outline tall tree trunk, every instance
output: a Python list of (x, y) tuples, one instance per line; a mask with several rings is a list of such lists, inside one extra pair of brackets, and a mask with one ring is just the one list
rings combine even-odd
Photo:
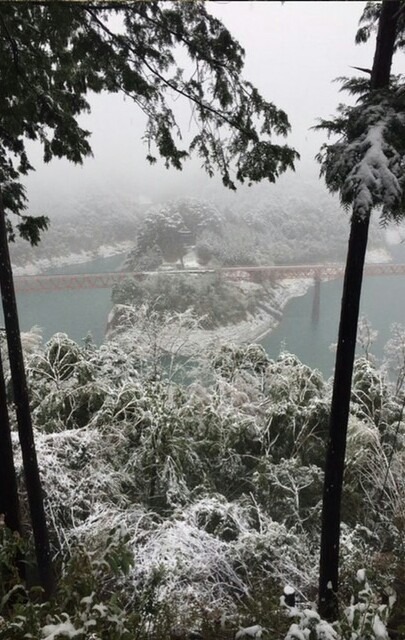
[(9, 418), (7, 405), (6, 390), (1, 354), (0, 352), (0, 514), (4, 515), (4, 521), (6, 526), (11, 530), (15, 532), (21, 533), (19, 513), (19, 506), (16, 475), (14, 464)]
[[(319, 612), (325, 619), (334, 620), (338, 618), (338, 603), (337, 599), (341, 506), (341, 502), (351, 389), (363, 272), (367, 244), (370, 213), (364, 218), (360, 218), (354, 210), (352, 218), (345, 272), (336, 358), (334, 382), (329, 427), (329, 435), (325, 465), (320, 556), (319, 599)], [(370, 89), (375, 90), (388, 86), (395, 41), (400, 4), (400, 0), (385, 0), (382, 5), (378, 28), (377, 41), (371, 77)]]
[(42, 490), (36, 454), (25, 373), (15, 293), (9, 252), (4, 208), (1, 190), (0, 191), (0, 284), (9, 356), (14, 398), (23, 463), (26, 487), (34, 537), (36, 556), (40, 581), (46, 597), (50, 597), (54, 590), (55, 583), (51, 559), (48, 531), (46, 521)]

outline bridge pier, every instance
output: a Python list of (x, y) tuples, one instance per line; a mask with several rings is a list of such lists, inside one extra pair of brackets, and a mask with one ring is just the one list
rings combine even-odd
[(320, 304), (321, 282), (320, 275), (316, 275), (314, 279), (314, 294), (313, 298), (312, 311), (311, 320), (314, 325), (318, 324), (320, 317)]

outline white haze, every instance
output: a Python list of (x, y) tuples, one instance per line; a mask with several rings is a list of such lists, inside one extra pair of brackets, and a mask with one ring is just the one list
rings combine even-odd
[[(292, 126), (292, 131), (286, 142), (296, 147), (302, 158), (298, 165), (296, 179), (317, 180), (319, 171), (314, 157), (325, 138), (325, 134), (311, 130), (318, 117), (327, 117), (334, 113), (339, 102), (347, 101), (348, 97), (339, 93), (339, 84), (331, 82), (338, 76), (357, 74), (350, 66), (371, 67), (375, 43), (373, 38), (368, 44), (356, 46), (354, 41), (357, 25), (365, 3), (359, 2), (210, 2), (210, 10), (221, 19), (246, 50), (245, 77), (255, 84), (266, 98), (287, 112)], [(85, 193), (115, 194), (124, 193), (136, 199), (142, 196), (154, 201), (190, 194), (199, 197), (222, 197), (223, 190), (219, 179), (210, 180), (199, 166), (198, 160), (189, 161), (182, 172), (165, 169), (162, 161), (151, 167), (145, 159), (147, 150), (142, 138), (146, 118), (135, 104), (119, 95), (90, 95), (91, 114), (80, 117), (82, 126), (92, 131), (91, 141), (94, 157), (85, 160), (84, 166), (74, 166), (63, 160), (54, 160), (48, 165), (43, 165), (40, 149), (32, 144), (30, 154), (37, 171), (26, 179), (31, 213), (47, 213), (52, 219), (57, 213), (57, 200), (78, 199)], [(177, 100), (176, 107), (187, 130), (190, 120), (190, 108), (187, 101)], [(281, 178), (280, 187), (294, 184), (291, 177)]]

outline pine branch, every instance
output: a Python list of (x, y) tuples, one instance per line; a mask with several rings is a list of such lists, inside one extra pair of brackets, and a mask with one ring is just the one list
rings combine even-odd
[(230, 118), (225, 114), (217, 109), (200, 100), (195, 96), (181, 89), (166, 78), (145, 59), (123, 36), (115, 34), (99, 19), (92, 9), (84, 7), (85, 11), (90, 14), (96, 23), (100, 26), (103, 31), (109, 35), (112, 40), (117, 42), (125, 47), (134, 55), (141, 60), (146, 67), (154, 75), (165, 85), (180, 95), (186, 98), (198, 106), (203, 110), (208, 111), (226, 123), (232, 128), (236, 129), (248, 136), (249, 139), (252, 139), (252, 135), (247, 129), (240, 126), (235, 120)]

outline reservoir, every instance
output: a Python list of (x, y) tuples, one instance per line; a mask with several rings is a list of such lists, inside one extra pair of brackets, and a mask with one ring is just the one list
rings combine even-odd
[[(318, 368), (326, 378), (332, 376), (335, 359), (335, 346), (337, 339), (343, 283), (343, 279), (339, 279), (321, 283), (320, 294), (320, 310), (318, 322), (312, 322), (312, 308), (314, 293), (314, 286), (303, 296), (289, 301), (284, 309), (283, 317), (280, 323), (271, 333), (263, 337), (261, 343), (271, 358), (276, 358), (282, 350), (295, 353), (302, 362), (313, 368)], [(377, 337), (369, 351), (381, 362), (384, 355), (384, 347), (391, 336), (391, 327), (393, 323), (405, 324), (405, 275), (365, 277), (363, 281), (360, 314), (366, 317), (373, 330), (379, 331)], [(405, 263), (405, 246), (401, 244), (389, 248), (394, 263)], [(361, 348), (357, 352), (361, 356)]]
[[(276, 359), (282, 349), (296, 354), (301, 361), (311, 367), (320, 369), (326, 378), (333, 373), (335, 352), (329, 347), (336, 342), (343, 281), (340, 279), (322, 283), (320, 293), (320, 313), (318, 322), (312, 322), (313, 287), (303, 296), (290, 300), (286, 305), (281, 322), (273, 331), (262, 338), (261, 342), (271, 358)], [(79, 344), (89, 332), (97, 344), (101, 344), (104, 338), (108, 313), (111, 308), (111, 289), (89, 289), (85, 290), (71, 290), (49, 293), (22, 293), (17, 296), (21, 330), (26, 332), (36, 325), (42, 328), (44, 342), (57, 332), (64, 332)], [(361, 313), (367, 317), (373, 328), (378, 331), (378, 337), (370, 351), (380, 360), (383, 355), (384, 345), (390, 337), (390, 328), (393, 323), (405, 324), (405, 276), (380, 276), (364, 278)], [(102, 273), (121, 270), (126, 254), (121, 254), (106, 258), (98, 258), (85, 263), (49, 269), (48, 274)], [(401, 245), (393, 249), (394, 262), (405, 262), (405, 247)]]
[[(283, 317), (279, 325), (269, 334), (262, 339), (261, 343), (272, 359), (276, 358), (282, 349), (296, 354), (301, 361), (311, 367), (320, 369), (326, 378), (332, 376), (335, 357), (335, 349), (330, 347), (337, 342), (338, 329), (343, 282), (342, 279), (321, 283), (319, 322), (312, 322), (313, 286), (304, 296), (290, 300), (285, 307)], [(405, 324), (405, 276), (382, 276), (364, 278), (360, 314), (366, 316), (373, 329), (378, 331), (377, 339), (371, 346), (370, 351), (380, 361), (384, 354), (384, 346), (390, 338), (390, 328), (393, 323)], [(358, 349), (359, 356), (362, 351)]]
[[(41, 327), (44, 343), (57, 332), (62, 332), (67, 334), (75, 341), (81, 344), (83, 340), (90, 332), (96, 344), (101, 344), (104, 339), (108, 313), (111, 309), (111, 289), (98, 289), (68, 290), (54, 292), (43, 292), (21, 293), (17, 294), (17, 300), (21, 331), (28, 331), (34, 326)], [(117, 271), (121, 269), (126, 254), (120, 254), (106, 258), (98, 258), (84, 263), (52, 268), (45, 272), (50, 275), (55, 274), (101, 273)]]

